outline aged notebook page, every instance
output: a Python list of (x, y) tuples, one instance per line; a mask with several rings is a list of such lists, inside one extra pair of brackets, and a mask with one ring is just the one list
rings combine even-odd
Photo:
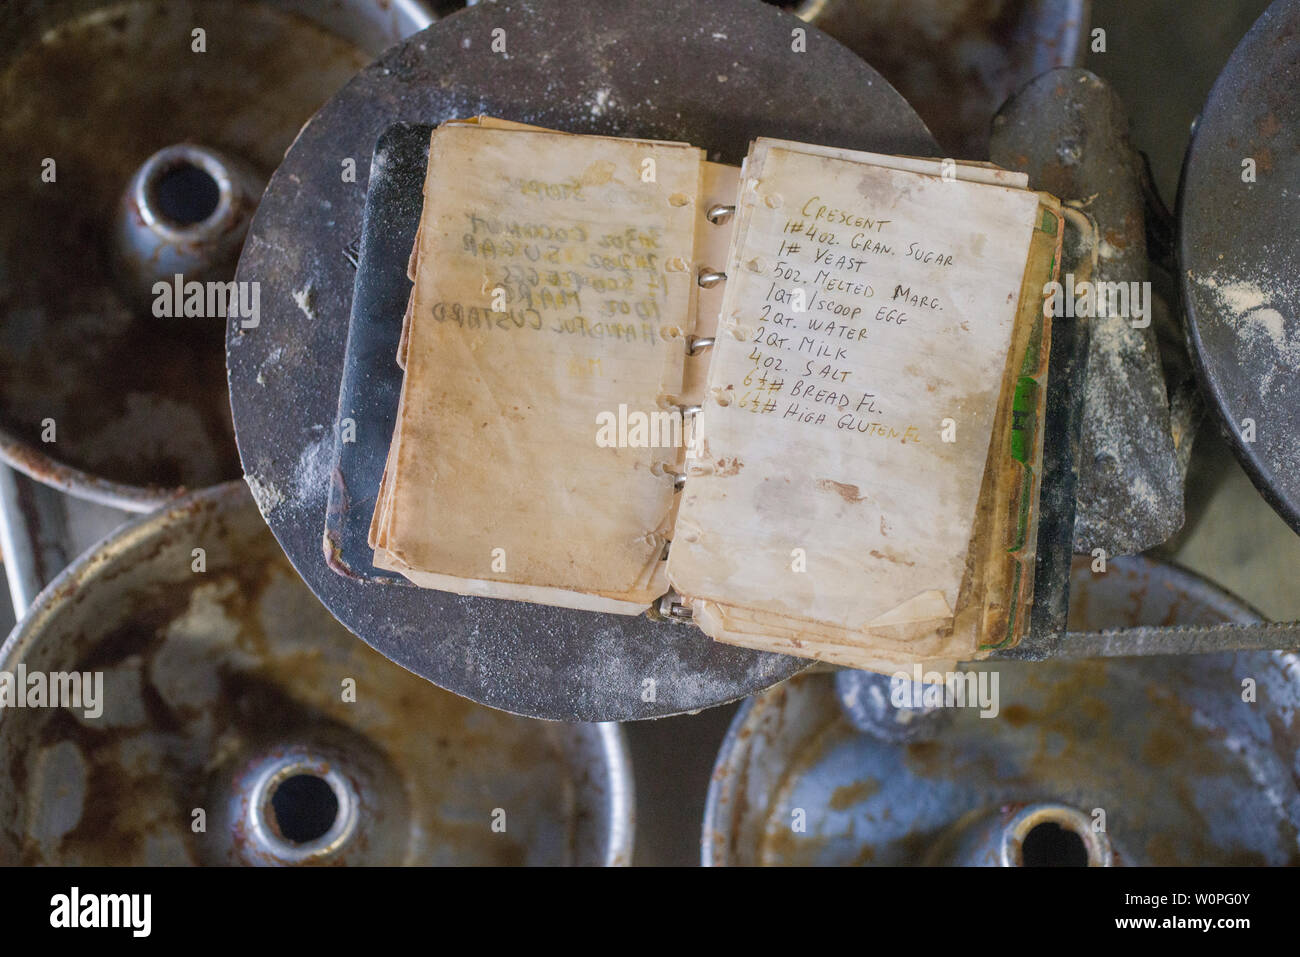
[[(710, 395), (699, 423), (699, 456), (691, 460), (669, 561), (669, 577), (680, 592), (696, 599), (697, 619), (707, 632), (726, 626), (776, 635), (810, 629), (823, 638), (853, 643), (853, 633), (878, 632), (901, 644), (937, 636), (957, 606), (1039, 198), (1024, 189), (868, 165), (871, 156), (760, 140), (751, 152), (742, 185), (718, 346), (711, 360)], [(941, 441), (943, 420), (954, 420), (956, 442)]]
[[(893, 627), (879, 620), (868, 630), (852, 632), (823, 623), (803, 623), (791, 628), (789, 620), (705, 601), (694, 602), (696, 621), (715, 639), (762, 650), (810, 657), (846, 666), (885, 672), (907, 671), (917, 662), (952, 671), (951, 661), (982, 657), (980, 649), (1013, 643), (1027, 624), (1032, 596), (1038, 474), (1042, 461), (1043, 438), (1041, 424), (1048, 380), (1047, 359), (1051, 345), (1051, 323), (1043, 314), (1043, 286), (1058, 276), (1063, 221), (1058, 201), (1039, 193), (1041, 220), (1033, 233), (1016, 324), (977, 511), (957, 618), (951, 623), (904, 622)], [(1037, 383), (1021, 405), (1028, 416), (1017, 424), (1013, 419), (1011, 398), (1027, 378)]]
[[(691, 263), (702, 156), (689, 146), (446, 125), (433, 135), (405, 357), (406, 375), (389, 471), (372, 530), (377, 566), (397, 569), (419, 583), (459, 591), (582, 605), (582, 597), (561, 598), (569, 590), (644, 607), (663, 590), (662, 556), (673, 500), (671, 469), (680, 450), (669, 448), (606, 448), (596, 444), (597, 415), (620, 405), (651, 411), (681, 391), (684, 353), (680, 335), (694, 296)], [(493, 299), (499, 289), (505, 292), (505, 312), (493, 312)], [(647, 158), (654, 161), (653, 182), (642, 176)]]

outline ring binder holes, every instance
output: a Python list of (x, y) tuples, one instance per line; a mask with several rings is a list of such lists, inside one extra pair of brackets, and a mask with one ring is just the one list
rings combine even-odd
[(669, 204), (674, 207), (681, 207), (685, 206), (691, 202), (690, 197), (682, 193), (676, 193), (671, 195), (668, 199)]
[(720, 388), (715, 388), (710, 392), (718, 405), (725, 407), (731, 405), (731, 395), (726, 389)]
[(669, 326), (665, 327), (661, 327), (660, 331), (661, 337), (668, 341), (682, 336), (682, 331), (679, 327), (673, 326)]
[(685, 259), (678, 257), (673, 257), (665, 262), (665, 269), (669, 272), (683, 272), (688, 270), (688, 265)]
[(739, 341), (746, 341), (750, 334), (749, 330), (738, 324), (730, 327), (729, 332), (732, 337)]
[(711, 224), (720, 225), (731, 219), (735, 212), (735, 205), (715, 204), (708, 209), (706, 213), (706, 217)]
[(697, 278), (698, 285), (704, 288), (710, 288), (718, 284), (727, 278), (726, 273), (714, 270), (707, 267), (702, 267), (699, 272)]
[(780, 209), (783, 204), (783, 199), (780, 194), (772, 194), (764, 197), (764, 204), (771, 209)]

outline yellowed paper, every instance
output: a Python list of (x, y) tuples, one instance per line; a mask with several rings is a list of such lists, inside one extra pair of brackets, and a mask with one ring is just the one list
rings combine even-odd
[(683, 326), (692, 312), (694, 220), (701, 179), (701, 152), (686, 146), (450, 124), (437, 130), (432, 139), (407, 336), (403, 396), (386, 478), (372, 531), (377, 563), (442, 586), (458, 580), (469, 594), (484, 582), (530, 586), (537, 600), (557, 600), (557, 590), (575, 590), (643, 607), (664, 589), (662, 561), (673, 502), (671, 470), (681, 451), (675, 448), (605, 447), (598, 443), (598, 415), (622, 404), (654, 411), (682, 391)]
[(710, 617), (778, 632), (780, 619), (791, 629), (876, 633), (884, 625), (900, 636), (912, 622), (931, 635), (957, 606), (1038, 202), (1019, 182), (958, 166), (949, 176), (936, 160), (905, 170), (872, 165), (869, 155), (760, 140), (751, 151), (741, 183), (738, 217), (717, 346), (710, 361), (709, 385), (668, 564), (669, 579), (682, 594), (718, 606)]
[[(985, 474), (1003, 452), (990, 439), (1023, 337), (1015, 316), (1038, 196), (1025, 190), (1025, 177), (986, 165), (882, 155), (766, 140), (755, 145), (743, 176), (682, 144), (571, 136), (484, 117), (447, 124), (434, 133), (424, 215), (409, 266), (414, 285), (397, 358), (408, 374), (371, 531), (376, 566), (400, 572), (421, 587), (635, 615), (673, 583), (694, 609), (696, 623), (717, 640), (859, 667), (970, 656), (979, 630), (984, 553), (996, 548), (975, 508), (982, 494), (1001, 517), (1005, 487)], [(639, 228), (673, 238), (662, 281), (645, 277), (654, 309), (656, 341), (587, 328), (589, 302), (569, 301), (564, 286), (513, 272), (518, 256), (483, 253), (479, 228), (513, 225), (584, 226), (602, 237), (560, 246), (592, 269)], [(596, 442), (598, 414), (672, 409), (674, 405), (704, 405), (693, 449)], [(624, 162), (653, 158), (660, 200), (643, 206), (581, 207), (604, 186), (634, 194), (646, 179), (592, 181), (592, 164)], [(579, 316), (578, 326), (521, 323), (512, 318), (516, 294), (545, 296), (549, 308)], [(707, 222), (709, 206), (734, 201), (738, 214), (722, 226)], [(708, 289), (695, 286), (697, 272), (723, 268), (729, 279)], [(505, 288), (507, 321), (494, 323), (487, 297)], [(718, 339), (716, 347), (689, 354), (686, 346), (696, 335)], [(607, 504), (585, 515), (577, 503), (600, 494)], [(673, 472), (690, 472), (684, 494), (672, 494)], [(469, 480), (483, 496), (459, 489), (451, 476)], [(570, 282), (602, 283), (572, 268)], [(459, 320), (449, 325), (446, 304), (460, 305)], [(678, 164), (665, 182), (662, 156)], [(659, 221), (665, 202), (680, 215)], [(632, 299), (609, 307), (626, 315)]]

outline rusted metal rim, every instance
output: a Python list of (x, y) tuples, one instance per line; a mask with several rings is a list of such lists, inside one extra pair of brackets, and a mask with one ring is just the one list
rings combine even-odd
[(0, 458), (5, 464), (39, 482), (79, 498), (131, 512), (143, 513), (151, 511), (185, 494), (187, 489), (181, 488), (142, 487), (111, 481), (57, 461), (0, 426)]
[(1080, 810), (1053, 802), (1038, 802), (1015, 810), (998, 833), (998, 865), (1006, 867), (1032, 866), (1036, 863), (1032, 858), (1032, 839), (1035, 832), (1050, 829), (1071, 836), (1081, 852), (1083, 866), (1111, 867), (1114, 855), (1107, 834), (1093, 829), (1091, 819)]
[[(529, 832), (530, 813), (541, 822), (533, 828), (546, 855), (588, 865), (628, 865), (632, 858), (635, 795), (624, 730), (616, 724), (553, 724), (508, 716), (462, 700), (409, 676), (352, 640), (318, 605), (291, 569), (258, 516), (246, 487), (238, 480), (205, 489), (129, 523), (79, 558), (52, 581), (0, 647), (0, 671), (82, 667), (90, 648), (98, 655), (104, 635), (84, 635), (78, 622), (95, 608), (76, 608), (118, 588), (143, 597), (130, 616), (152, 619), (159, 591), (177, 592), (176, 580), (189, 581), (191, 544), (206, 544), (211, 564), (190, 591), (221, 581), (229, 561), (251, 567), (271, 562), (278, 590), (243, 612), (261, 637), (249, 648), (262, 646), (309, 720), (279, 712), (270, 739), (247, 733), (247, 741), (205, 787), (212, 844), (190, 849), (190, 859), (202, 863), (396, 863), (393, 854), (411, 861), (418, 832), (436, 843), (441, 835), (415, 809), (434, 782), (469, 765), (492, 765), (491, 779), (506, 795), (495, 797), (512, 814), (511, 827)], [(29, 769), (0, 779), (0, 805), (21, 809), (7, 819), (7, 828), (21, 828), (35, 806), (16, 781), (28, 774), (36, 759), (24, 757), (37, 743), (32, 734), (57, 719), (28, 709), (0, 709), (0, 764)], [(315, 660), (316, 656), (358, 679), (362, 701), (370, 701), (369, 732), (343, 725), (319, 709), (326, 699), (321, 678), (284, 669), (283, 661)], [(285, 834), (271, 804), (290, 778), (306, 778), (332, 791), (336, 817), (316, 835)], [(448, 823), (447, 851), (422, 840), (419, 860), (481, 848), (481, 837), (466, 844), (459, 817), (429, 819)], [(449, 763), (410, 763), (410, 755), (439, 752), (447, 735), (475, 749)], [(208, 635), (211, 623), (193, 618), (193, 598), (184, 614), (165, 621), (190, 621), (187, 641)], [(276, 647), (284, 635), (268, 623), (267, 614), (287, 616), (296, 633), (285, 649)], [(375, 808), (396, 793), (410, 796), (410, 808)], [(0, 826), (0, 860), (15, 853)], [(419, 723), (427, 715), (458, 716), (453, 723)], [(292, 591), (299, 612), (277, 611)], [(255, 664), (247, 673), (260, 682), (270, 666)], [(41, 743), (71, 741), (64, 719), (59, 734)], [(464, 784), (459, 794), (478, 793), (479, 784)], [(157, 580), (159, 561), (172, 578)], [(373, 667), (383, 670), (369, 678), (359, 674)], [(106, 634), (116, 634), (114, 621), (105, 621)], [(118, 777), (125, 782), (134, 772), (123, 768)], [(445, 702), (427, 709), (422, 700)], [(383, 728), (383, 739), (366, 736)], [(209, 707), (227, 708), (224, 698)]]

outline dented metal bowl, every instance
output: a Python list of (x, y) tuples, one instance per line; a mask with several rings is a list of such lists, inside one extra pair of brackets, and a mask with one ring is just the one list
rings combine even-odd
[[(905, 733), (882, 734), (842, 705), (835, 673), (805, 674), (750, 700), (739, 711), (720, 752), (709, 791), (702, 840), (704, 864), (779, 864), (1156, 865), (1293, 864), (1300, 862), (1300, 799), (1294, 769), (1300, 734), (1291, 717), (1300, 699), (1300, 659), (1289, 653), (1253, 653), (1073, 662), (983, 664), (974, 669), (980, 681), (975, 707), (918, 709)], [(1092, 575), (1086, 564), (1074, 568), (1072, 628), (1259, 620), (1251, 609), (1188, 572), (1141, 558), (1115, 560), (1104, 575)]]
[[(0, 460), (47, 484), (84, 498), (130, 510), (146, 511), (188, 487), (201, 487), (240, 475), (224, 375), (223, 319), (159, 316), (152, 284), (164, 265), (195, 281), (233, 279), (235, 257), (263, 184), (311, 113), (385, 47), (432, 22), (428, 6), (419, 0), (331, 0), (10, 0), (0, 23), (0, 419)], [(156, 182), (183, 193), (180, 220), (160, 230), (147, 186)], [(231, 202), (204, 212), (198, 201), (234, 167), (251, 171), (230, 178), (248, 187), (226, 191)], [(154, 170), (148, 158), (165, 150), (170, 164)]]
[(50, 585), (0, 649), (0, 674), (101, 673), (102, 694), (83, 697), (78, 707), (0, 707), (0, 864), (627, 864), (632, 856), (633, 792), (625, 741), (618, 725), (548, 723), (512, 716), (442, 691), (366, 649), (324, 610), (288, 565), (242, 483), (228, 483), (194, 495), (137, 521), (76, 562)]

